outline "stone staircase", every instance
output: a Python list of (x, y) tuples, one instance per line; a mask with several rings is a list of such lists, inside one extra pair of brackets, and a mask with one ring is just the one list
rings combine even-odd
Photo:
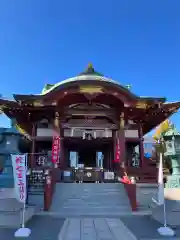
[(39, 209), (43, 209), (44, 205), (44, 188), (34, 188), (33, 186), (29, 186), (31, 187), (28, 187), (28, 195), (27, 204), (32, 206), (36, 206), (38, 210)]
[(131, 209), (128, 198), (125, 191), (123, 184), (119, 183), (101, 183), (97, 184), (93, 183), (84, 183), (80, 184), (74, 183), (57, 183), (51, 207), (50, 209), (50, 213), (60, 216), (67, 217), (81, 217), (79, 216), (88, 217), (118, 217), (122, 215), (132, 214)]
[[(1, 189), (0, 192), (0, 227), (12, 227), (12, 228), (16, 227), (20, 227), (20, 226), (22, 222), (22, 218), (23, 204), (19, 203), (14, 197), (13, 189), (7, 188), (9, 189)], [(35, 207), (33, 206), (28, 206), (26, 207), (25, 216), (25, 222), (27, 222), (35, 213)]]

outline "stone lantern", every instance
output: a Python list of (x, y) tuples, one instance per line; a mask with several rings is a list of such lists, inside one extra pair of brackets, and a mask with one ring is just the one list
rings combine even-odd
[(167, 177), (166, 189), (167, 188), (180, 188), (180, 134), (174, 126), (173, 126), (163, 135), (164, 149), (164, 156), (170, 157), (169, 158), (171, 163), (172, 169), (172, 175)]

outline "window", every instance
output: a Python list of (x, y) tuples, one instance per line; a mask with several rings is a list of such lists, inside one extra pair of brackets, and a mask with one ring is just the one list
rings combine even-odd
[(78, 161), (78, 153), (75, 151), (70, 151), (69, 156), (70, 167), (77, 167)]

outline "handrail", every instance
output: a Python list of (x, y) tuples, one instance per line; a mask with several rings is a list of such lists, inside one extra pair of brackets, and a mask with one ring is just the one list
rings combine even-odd
[(44, 194), (44, 211), (48, 211), (50, 209), (52, 202), (54, 192), (55, 182), (56, 182), (55, 179), (53, 170), (50, 170), (46, 172), (45, 177), (46, 175), (45, 179)]
[[(138, 209), (137, 203), (136, 190), (136, 184), (134, 183), (122, 181), (122, 184), (124, 184), (124, 187), (128, 197), (129, 201), (132, 211), (137, 211)], [(116, 172), (117, 176), (121, 178), (124, 174), (124, 176), (126, 175), (127, 177), (127, 174), (125, 170), (126, 169), (124, 169), (119, 165), (121, 164), (116, 164)]]
[(137, 203), (136, 190), (136, 184), (132, 184), (132, 183), (130, 184), (126, 183), (122, 183), (124, 184), (124, 187), (127, 193), (129, 200), (129, 202), (131, 206), (132, 211), (137, 211), (138, 209)]

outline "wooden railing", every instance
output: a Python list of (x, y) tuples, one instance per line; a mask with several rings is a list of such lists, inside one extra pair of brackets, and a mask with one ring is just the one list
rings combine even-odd
[(136, 184), (132, 184), (124, 183), (124, 187), (126, 191), (127, 195), (129, 199), (129, 201), (132, 211), (137, 211), (138, 209), (137, 201), (136, 190)]
[(54, 191), (56, 180), (54, 175), (54, 171), (53, 170), (49, 170), (46, 174), (45, 177), (44, 194), (44, 211), (48, 211), (50, 209), (52, 202)]
[(154, 161), (150, 160), (146, 158), (145, 157), (143, 166), (142, 168), (138, 168), (129, 166), (126, 168), (127, 174), (130, 176), (134, 176), (136, 179), (137, 183), (157, 183), (158, 170), (157, 166), (156, 161)]
[[(136, 190), (136, 184), (134, 183), (129, 183), (123, 182), (125, 190), (127, 194), (129, 201), (132, 211), (137, 211), (138, 209), (137, 203)], [(126, 168), (122, 168), (120, 164), (116, 163), (118, 164), (115, 164), (115, 167), (116, 175), (120, 177), (121, 178), (123, 178), (127, 172), (126, 173), (127, 169)]]

